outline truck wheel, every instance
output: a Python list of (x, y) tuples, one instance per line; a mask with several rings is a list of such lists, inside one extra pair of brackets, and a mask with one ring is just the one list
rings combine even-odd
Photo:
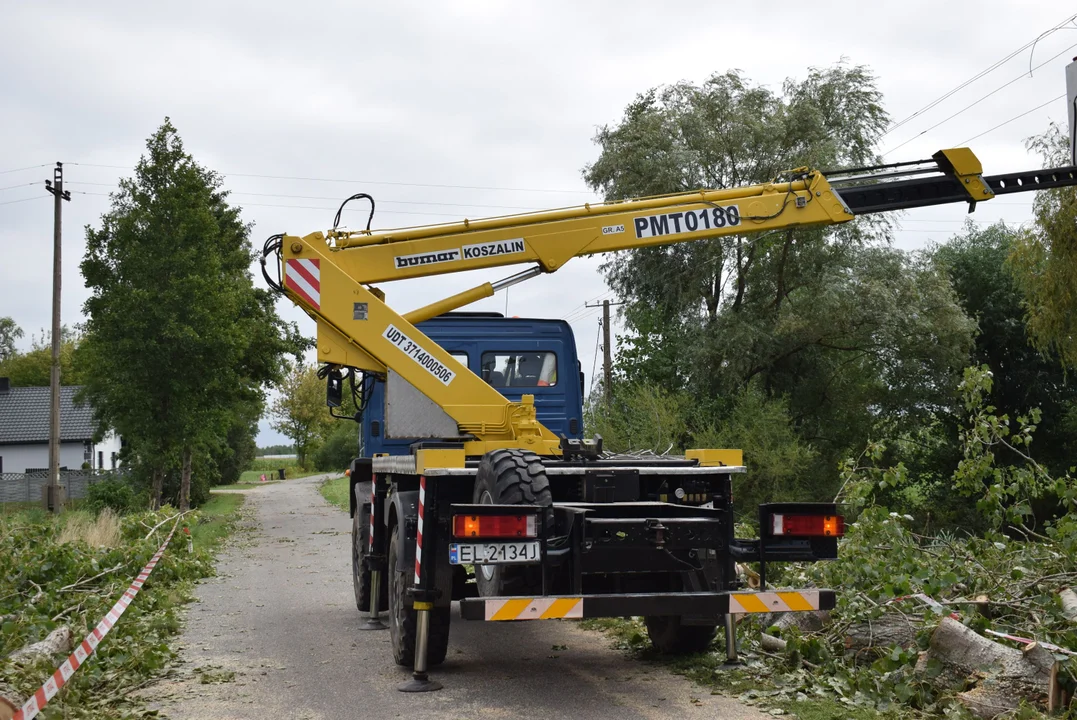
[[(534, 505), (547, 507), (545, 523), (548, 528), (553, 525), (552, 496), (545, 470), (538, 456), (532, 452), (515, 449), (503, 449), (490, 452), (484, 455), (476, 474), (473, 502), (478, 504)], [(536, 566), (517, 566), (479, 565), (474, 568), (479, 595), (483, 597), (522, 595), (541, 593), (541, 570)]]
[(704, 652), (715, 638), (717, 626), (682, 625), (680, 616), (646, 616), (644, 620), (648, 634), (653, 646), (661, 653), (671, 655), (684, 655)]
[[(394, 528), (390, 535), (388, 558), (389, 594), (389, 629), (394, 660), (398, 665), (413, 667), (417, 630), (417, 611), (413, 609), (407, 595), (407, 590), (413, 578), (412, 574), (398, 571), (399, 541)], [(444, 662), (448, 648), (450, 617), (450, 607), (435, 607), (430, 612), (430, 619), (427, 662), (430, 667)]]
[[(364, 565), (364, 560), (367, 554), (369, 546), (370, 510), (368, 506), (360, 504), (358, 510), (353, 518), (352, 537), (352, 556), (353, 588), (357, 609), (365, 613), (370, 611), (370, 598), (371, 576), (370, 571)], [(388, 578), (383, 578), (380, 585), (378, 608), (380, 612), (386, 611), (388, 594)]]

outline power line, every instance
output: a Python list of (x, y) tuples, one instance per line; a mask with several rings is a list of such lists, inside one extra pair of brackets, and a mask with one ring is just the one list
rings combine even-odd
[[(221, 175), (227, 177), (245, 177), (250, 178), (318, 182), (346, 183), (354, 184), (400, 186), (413, 187), (499, 191), (553, 193), (583, 195), (593, 195), (594, 193), (584, 190), (572, 190), (500, 187), (492, 186), (470, 186), (446, 184), (414, 183), (406, 182), (327, 178), (296, 176), (286, 176), (246, 173), (234, 173), (222, 172)], [(132, 167), (89, 163), (72, 162), (67, 164), (88, 167), (127, 170), (132, 170)]]
[[(411, 201), (378, 200), (378, 205), (388, 204), (395, 205), (407, 205), (474, 208), (485, 208), (527, 211), (537, 211), (541, 209), (532, 207), (478, 204)], [(229, 191), (229, 195), (242, 196), (313, 200), (338, 201), (340, 197), (320, 196), (310, 196), (282, 194)], [(116, 187), (114, 183), (73, 182), (67, 184), (104, 187)]]
[(1077, 14), (1070, 16), (1011, 53), (944, 94), (900, 121), (893, 124), (881, 135), (880, 139), (915, 118), (939, 104), (974, 82), (986, 76), (1029, 48), (1033, 48), (1039, 41), (1077, 19)]
[(590, 395), (593, 390), (596, 366), (597, 366), (597, 354), (599, 345), (599, 341), (602, 331), (602, 325), (599, 321), (596, 333), (596, 339), (593, 358), (592, 372), (590, 378), (590, 384), (588, 390), (588, 395)]
[(17, 185), (2, 187), (0, 187), (0, 191), (4, 191), (19, 188), (33, 186), (40, 183), (34, 182), (30, 182), (28, 183), (22, 183)]
[[(941, 121), (938, 122), (882, 154), (882, 158), (925, 134), (958, 116), (990, 97), (1025, 77), (1025, 73), (1023, 70), (1020, 75), (964, 107)], [(1077, 47), (1077, 43), (1063, 50), (1042, 63), (1036, 66), (1033, 70), (1040, 68)]]
[(0, 205), (7, 205), (12, 204), (34, 200), (42, 199), (49, 196), (44, 195), (26, 198), (3, 202), (0, 202)]
[(45, 167), (48, 167), (52, 165), (51, 163), (46, 163), (37, 165), (0, 171), (0, 175), (13, 173), (23, 171)]
[(1022, 113), (979, 134), (962, 141), (957, 145), (962, 146), (1014, 121), (1026, 116), (1066, 97), (1064, 93), (1032, 109)]

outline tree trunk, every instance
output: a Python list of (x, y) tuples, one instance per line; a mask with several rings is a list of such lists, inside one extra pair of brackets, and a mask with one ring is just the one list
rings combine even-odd
[(158, 466), (153, 468), (152, 475), (152, 485), (151, 510), (159, 510), (161, 505), (164, 475), (164, 469)]
[(20, 660), (24, 662), (32, 662), (42, 655), (50, 656), (62, 653), (69, 653), (72, 649), (72, 631), (66, 626), (61, 626), (50, 633), (45, 639), (22, 648), (11, 653), (8, 657), (13, 660)]
[(185, 446), (182, 452), (182, 462), (179, 507), (180, 512), (187, 512), (190, 508), (190, 492), (192, 452), (189, 446)]
[(896, 645), (906, 649), (915, 644), (920, 618), (907, 616), (897, 612), (890, 612), (875, 620), (850, 626), (846, 631), (844, 642), (847, 656), (852, 656), (858, 664), (869, 664)]
[(1057, 668), (1053, 655), (1038, 644), (1029, 645), (1023, 651), (1002, 645), (980, 635), (952, 618), (944, 617), (931, 637), (929, 650), (921, 656), (919, 667), (925, 667), (930, 658), (942, 663), (955, 682), (974, 682), (975, 686), (957, 696), (958, 700), (977, 717), (989, 719), (1016, 709), (1022, 699), (1043, 707), (1054, 706), (1057, 693)]

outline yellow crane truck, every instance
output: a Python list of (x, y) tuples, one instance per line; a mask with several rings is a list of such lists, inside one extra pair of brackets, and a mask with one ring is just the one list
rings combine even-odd
[[(759, 538), (735, 538), (731, 477), (746, 470), (739, 450), (692, 448), (681, 457), (617, 455), (603, 451), (601, 439), (582, 435), (582, 380), (568, 326), (452, 312), (497, 291), (562, 266), (580, 256), (803, 226), (834, 225), (863, 215), (950, 203), (967, 203), (970, 209), (999, 195), (1077, 184), (1074, 166), (986, 177), (968, 147), (938, 151), (932, 159), (827, 172), (801, 167), (765, 184), (681, 193), (440, 225), (373, 231), (336, 229), (304, 236), (274, 235), (264, 245), (262, 265), (267, 282), (307, 312), (317, 324), (317, 358), (328, 383), (328, 405), (340, 407), (346, 382), (361, 410), (362, 456), (351, 464), (353, 578), (358, 608), (374, 616), (387, 609), (394, 659), (414, 670), (405, 692), (438, 689), (427, 670), (447, 655), (451, 603), (458, 599), (461, 620), (503, 621), (643, 615), (652, 642), (664, 653), (704, 650), (724, 622), (727, 653), (735, 659), (735, 614), (826, 609), (835, 606), (834, 590), (814, 588), (771, 591), (765, 583), (767, 562), (832, 560), (845, 527), (837, 506), (826, 503), (769, 504), (758, 507)], [(521, 264), (527, 269), (401, 315), (388, 306), (379, 285), (396, 280)], [(735, 562), (758, 562), (764, 585), (751, 591), (738, 580)]]

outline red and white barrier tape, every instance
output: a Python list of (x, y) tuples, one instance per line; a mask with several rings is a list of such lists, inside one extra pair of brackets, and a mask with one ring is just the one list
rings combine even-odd
[(14, 715), (12, 720), (32, 720), (59, 691), (93, 652), (127, 609), (164, 553), (179, 523), (178, 518), (172, 529), (155, 554), (104, 617), (67, 659), (54, 673)]
[(1035, 643), (1052, 652), (1056, 652), (1073, 656), (1077, 656), (1077, 652), (1046, 642), (1012, 635), (988, 629), (984, 631), (987, 634), (1027, 645)]

